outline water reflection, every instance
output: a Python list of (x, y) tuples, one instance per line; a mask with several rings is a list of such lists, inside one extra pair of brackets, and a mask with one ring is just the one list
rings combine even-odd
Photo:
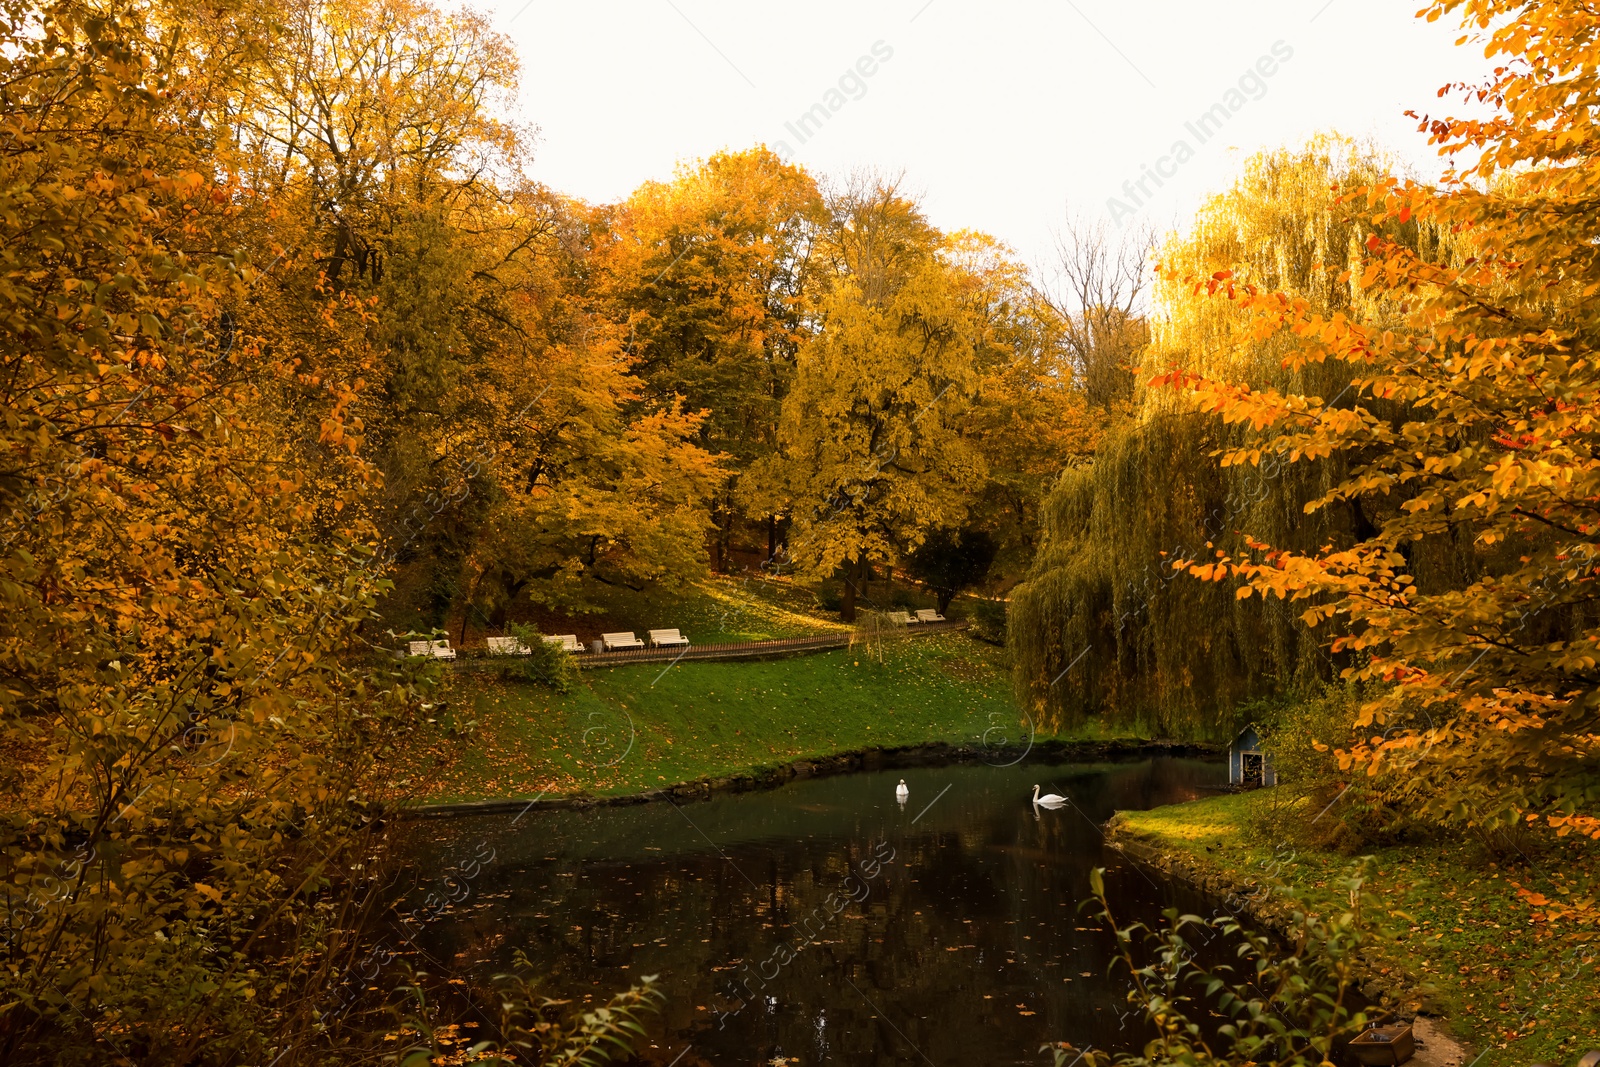
[[(1039, 1044), (1061, 1038), (1114, 1050), (1141, 1046), (1147, 1036), (1123, 1001), (1126, 979), (1107, 977), (1111, 940), (1078, 910), (1092, 866), (1108, 866), (1108, 890), (1122, 917), (1153, 919), (1165, 905), (1197, 906), (1106, 852), (1097, 826), (1116, 809), (1138, 809), (1190, 798), (1225, 776), (1219, 763), (1161, 757), (1136, 763), (949, 767), (862, 774), (792, 783), (782, 789), (680, 805), (665, 802), (600, 809), (406, 824), (400, 830), (421, 894), (464, 854), (495, 856), (475, 869), (467, 894), (413, 936), (435, 965), (479, 978), (508, 968), (519, 947), (549, 976), (545, 992), (594, 1004), (643, 974), (660, 974), (670, 997), (644, 1062), (681, 1065), (812, 1064), (1040, 1064)], [(1030, 801), (1034, 782), (1069, 801), (1057, 810), (1037, 809)], [(895, 796), (902, 776), (910, 795)]]

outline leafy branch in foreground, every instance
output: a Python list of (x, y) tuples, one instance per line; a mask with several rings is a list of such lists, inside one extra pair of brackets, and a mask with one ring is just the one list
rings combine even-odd
[[(1294, 942), (1291, 948), (1244, 927), (1232, 913), (1205, 918), (1168, 909), (1159, 931), (1140, 923), (1119, 927), (1107, 901), (1102, 868), (1091, 871), (1091, 885), (1103, 922), (1114, 932), (1118, 946), (1112, 966), (1126, 966), (1131, 982), (1128, 1001), (1141, 1007), (1158, 1034), (1136, 1055), (1077, 1049), (1065, 1042), (1042, 1047), (1053, 1053), (1056, 1067), (1079, 1061), (1086, 1067), (1153, 1067), (1160, 1065), (1256, 1065), (1260, 1067), (1314, 1067), (1335, 1060), (1335, 1048), (1361, 1032), (1368, 1023), (1364, 1012), (1351, 1010), (1361, 964), (1359, 953), (1369, 934), (1364, 915), (1372, 895), (1365, 891), (1365, 861), (1360, 862), (1340, 882), (1348, 890), (1349, 910), (1330, 916), (1313, 915), (1296, 908), (1289, 919)], [(1223, 944), (1235, 944), (1240, 965), (1208, 968), (1196, 961), (1197, 950), (1220, 937)], [(1203, 1012), (1228, 1020), (1212, 1029), (1194, 1019)], [(1138, 955), (1152, 961), (1140, 965)]]
[(500, 1067), (506, 1065), (545, 1067), (595, 1067), (615, 1059), (632, 1057), (635, 1041), (646, 1036), (641, 1019), (648, 1012), (657, 1012), (666, 998), (657, 985), (657, 976), (642, 976), (639, 983), (615, 995), (603, 1006), (568, 1017), (571, 1001), (554, 999), (540, 994), (527, 976), (532, 966), (519, 949), (515, 957), (518, 972), (494, 976), (500, 1004), (499, 1037), (460, 1047), (452, 1039), (457, 1027), (435, 1025), (436, 1010), (427, 999), (420, 974), (401, 991), (413, 1001), (413, 1014), (405, 1016), (400, 1030), (419, 1035), (420, 1039), (394, 1057), (400, 1067), (425, 1067), (430, 1064), (469, 1064), (475, 1067)]

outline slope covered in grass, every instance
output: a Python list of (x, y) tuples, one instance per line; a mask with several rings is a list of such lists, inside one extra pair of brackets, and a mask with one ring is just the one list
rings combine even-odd
[[(1372, 887), (1383, 901), (1382, 934), (1372, 955), (1379, 977), (1443, 1014), (1457, 1033), (1480, 1047), (1511, 1050), (1516, 1062), (1566, 1062), (1588, 1048), (1600, 1048), (1600, 1016), (1579, 989), (1600, 989), (1600, 931), (1594, 901), (1600, 890), (1600, 851), (1582, 839), (1531, 835), (1494, 857), (1476, 844), (1453, 836), (1373, 850)], [(1279, 800), (1270, 789), (1142, 811), (1117, 814), (1116, 834), (1129, 835), (1204, 872), (1238, 883), (1274, 874), (1300, 893), (1313, 909), (1349, 903), (1334, 900), (1339, 878), (1354, 858), (1301, 844), (1293, 828), (1317, 815), (1316, 809), (1269, 811)]]
[[(940, 740), (971, 743), (1026, 734), (998, 650), (955, 633), (888, 643), (879, 653), (857, 648), (769, 661), (656, 664), (580, 671), (574, 691), (564, 696), (534, 685), (504, 681), (488, 673), (461, 671), (448, 677), (436, 732), (418, 737), (412, 750), (404, 754), (406, 793), (419, 800), (444, 801), (586, 791), (601, 794), (636, 792), (668, 784), (729, 774), (830, 753)], [(468, 737), (449, 733), (475, 721)]]

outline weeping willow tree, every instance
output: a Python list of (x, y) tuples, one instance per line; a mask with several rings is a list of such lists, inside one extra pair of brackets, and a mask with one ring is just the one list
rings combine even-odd
[[(1236, 704), (1293, 690), (1334, 674), (1325, 632), (1311, 637), (1284, 601), (1237, 600), (1234, 585), (1198, 581), (1173, 567), (1179, 561), (1204, 561), (1253, 535), (1280, 545), (1313, 546), (1360, 537), (1368, 520), (1355, 508), (1305, 513), (1305, 504), (1340, 482), (1348, 458), (1308, 463), (1221, 466), (1216, 454), (1239, 445), (1245, 430), (1200, 414), (1172, 390), (1141, 390), (1133, 418), (1106, 438), (1091, 466), (1067, 471), (1044, 505), (1042, 546), (1026, 581), (1013, 592), (1008, 628), (1019, 697), (1043, 727), (1061, 729), (1092, 718), (1176, 736), (1216, 736), (1232, 725)], [(1383, 158), (1349, 141), (1330, 137), (1254, 158), (1233, 188), (1206, 203), (1188, 234), (1170, 240), (1160, 258), (1180, 276), (1210, 278), (1209, 289), (1247, 286), (1299, 296), (1325, 317), (1356, 314), (1378, 319), (1346, 275), (1370, 229), (1340, 195), (1388, 171)], [(1227, 301), (1167, 280), (1156, 287), (1151, 342), (1140, 356), (1139, 381), (1177, 369), (1339, 401), (1351, 382), (1351, 371), (1336, 361), (1285, 368), (1286, 340), (1255, 335)], [(1412, 224), (1407, 238), (1425, 257), (1440, 254), (1436, 234)]]

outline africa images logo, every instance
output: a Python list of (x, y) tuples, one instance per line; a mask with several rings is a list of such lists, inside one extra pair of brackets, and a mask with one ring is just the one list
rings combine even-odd
[[(871, 45), (870, 54), (861, 55), (853, 66), (847, 68), (838, 78), (836, 84), (825, 91), (821, 99), (791, 122), (785, 122), (785, 128), (803, 145), (818, 133), (832, 116), (842, 110), (850, 100), (861, 100), (869, 90), (867, 80), (877, 73), (881, 64), (886, 63), (893, 57), (894, 49), (881, 39)], [(792, 159), (794, 149), (787, 141), (779, 140), (772, 145), (773, 150), (785, 160)]]
[(1270, 54), (1260, 56), (1254, 65), (1240, 75), (1235, 85), (1226, 90), (1219, 101), (1192, 120), (1184, 123), (1185, 130), (1195, 141), (1194, 145), (1182, 137), (1173, 143), (1168, 154), (1159, 157), (1153, 165), (1143, 164), (1141, 177), (1123, 182), (1122, 190), (1127, 200), (1114, 196), (1107, 199), (1107, 207), (1111, 220), (1120, 226), (1156, 195), (1148, 186), (1152, 181), (1157, 189), (1164, 185), (1164, 179), (1175, 177), (1179, 167), (1196, 156), (1196, 147), (1205, 144), (1223, 130), (1224, 125), (1251, 101), (1261, 99), (1268, 91), (1268, 82), (1294, 55), (1293, 48), (1281, 39), (1271, 45)]

